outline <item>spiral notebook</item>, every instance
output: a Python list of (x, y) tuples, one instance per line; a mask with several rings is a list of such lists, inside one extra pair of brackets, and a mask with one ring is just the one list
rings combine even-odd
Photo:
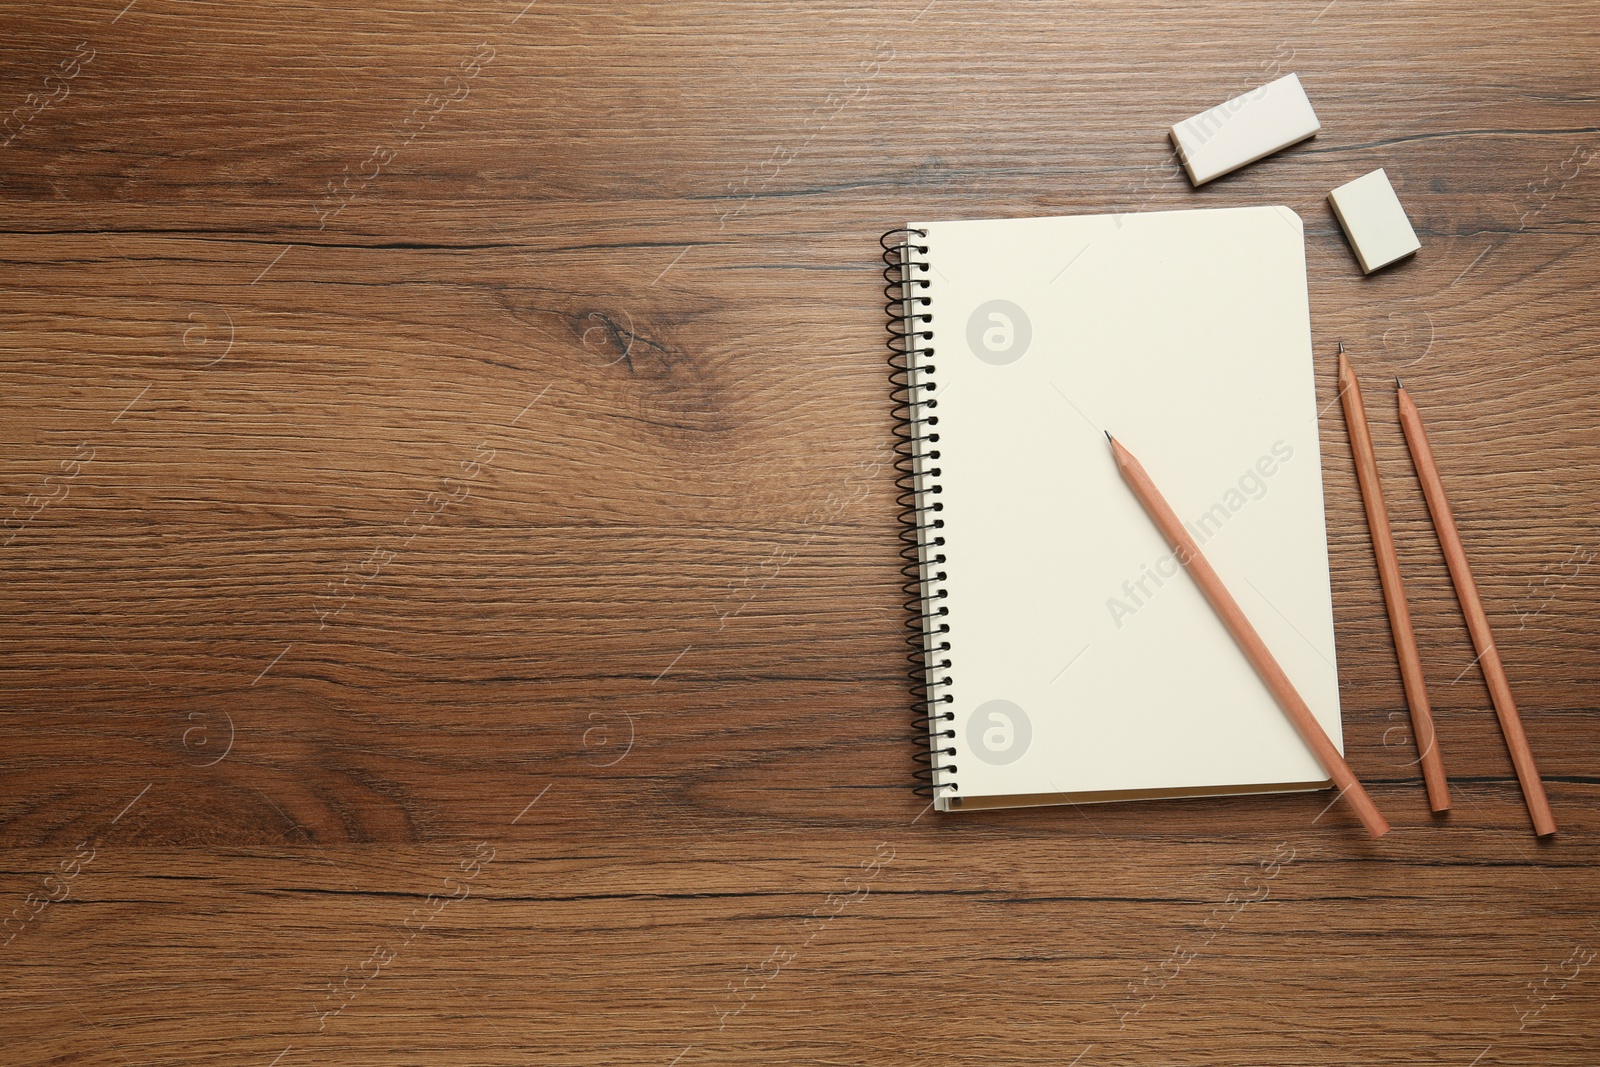
[(1342, 742), (1302, 225), (1285, 206), (917, 224), (885, 236), (902, 507), (920, 786), (941, 810), (1317, 789), (1329, 784), (1323, 771), (1115, 470), (1104, 432), (1111, 431), (1140, 458), (1336, 745)]

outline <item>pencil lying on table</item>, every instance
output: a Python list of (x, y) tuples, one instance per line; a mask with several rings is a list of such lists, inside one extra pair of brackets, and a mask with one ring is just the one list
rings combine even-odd
[(1338, 389), (1348, 428), (1358, 481), (1379, 571), (1380, 580), (1431, 809), (1436, 813), (1450, 809), (1449, 791), (1431, 715), (1422, 668), (1377, 467), (1360, 387), (1340, 342), (1338, 358)]
[(1349, 802), (1368, 833), (1374, 838), (1384, 835), (1390, 827), (1269, 650), (1140, 463), (1110, 433), (1106, 434), (1120, 473), (1175, 552), (1318, 761)]
[(1492, 634), (1418, 410), (1397, 377), (1396, 384), (1400, 420), (1460, 604), (1538, 837), (1556, 833), (1556, 825), (1529, 745)]

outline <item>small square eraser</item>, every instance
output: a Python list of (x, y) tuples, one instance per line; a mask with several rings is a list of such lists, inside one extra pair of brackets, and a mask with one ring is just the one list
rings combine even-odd
[(1331, 191), (1328, 198), (1365, 273), (1369, 274), (1417, 251), (1420, 243), (1383, 169), (1380, 168)]
[(1296, 75), (1292, 73), (1170, 127), (1171, 138), (1194, 186), (1198, 186), (1317, 134), (1321, 126)]

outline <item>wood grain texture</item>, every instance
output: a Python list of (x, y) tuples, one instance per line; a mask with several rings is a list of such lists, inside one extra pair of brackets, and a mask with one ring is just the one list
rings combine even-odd
[[(0, 18), (0, 515), (6, 610), (0, 632), (0, 916), (0, 1059), (15, 1064), (1201, 1064), (1592, 1064), (1600, 1048), (1597, 714), (1600, 695), (1600, 430), (1596, 430), (1600, 6), (1590, 3), (840, 3), (242, 5), (113, 0), (105, 5), (12, 5)], [(1396, 828), (1376, 843), (1324, 795), (935, 815), (911, 794), (877, 234), (908, 219), (1260, 204), (1288, 204), (1306, 221), (1347, 757)], [(1373, 433), (1456, 807), (1429, 816), (1334, 386), (1336, 339), (1371, 383), (1401, 372), (1421, 407), (1561, 831), (1535, 842), (1389, 399), (1370, 388)], [(1324, 125), (1316, 139), (1194, 191), (1176, 168), (1165, 127), (1288, 70), (1298, 71)], [(1415, 260), (1364, 278), (1324, 200), (1327, 190), (1383, 165), (1424, 243)]]

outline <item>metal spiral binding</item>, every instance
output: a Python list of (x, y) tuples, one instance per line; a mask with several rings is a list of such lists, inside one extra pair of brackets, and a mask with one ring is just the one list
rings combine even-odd
[(949, 635), (948, 606), (934, 604), (949, 595), (944, 587), (942, 519), (937, 465), (938, 422), (933, 363), (931, 298), (918, 293), (929, 286), (927, 263), (915, 258), (928, 252), (927, 246), (913, 243), (914, 238), (927, 238), (926, 230), (896, 229), (881, 235), (883, 253), (891, 392), (893, 408), (898, 497), (903, 583), (907, 613), (908, 677), (912, 697), (916, 793), (928, 797), (958, 792), (955, 763), (939, 764), (939, 758), (955, 755), (954, 711), (935, 709), (954, 700), (952, 694), (939, 692), (952, 684)]

